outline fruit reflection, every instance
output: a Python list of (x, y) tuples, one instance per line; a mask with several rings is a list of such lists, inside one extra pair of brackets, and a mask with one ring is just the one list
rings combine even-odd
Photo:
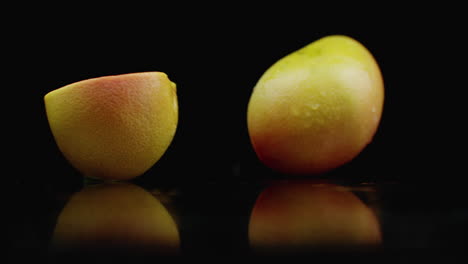
[(381, 243), (381, 235), (379, 223), (372, 210), (368, 207), (356, 196), (351, 192), (340, 186), (329, 184), (319, 184), (312, 182), (281, 182), (268, 187), (259, 195), (252, 212), (249, 225), (249, 239), (251, 248), (254, 252), (262, 254), (281, 253), (298, 253), (315, 252), (321, 250), (346, 250), (369, 249)]
[(175, 222), (163, 204), (147, 191), (135, 185), (124, 183), (98, 185), (88, 187), (73, 195), (60, 214), (52, 237), (52, 250), (57, 253), (83, 252), (90, 253), (100, 253), (110, 251), (122, 253), (132, 253), (172, 255), (178, 254), (180, 246), (179, 232)]

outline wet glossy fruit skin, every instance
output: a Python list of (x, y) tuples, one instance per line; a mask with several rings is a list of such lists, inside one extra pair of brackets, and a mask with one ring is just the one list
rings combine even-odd
[(176, 85), (170, 81), (165, 73), (159, 72), (144, 72), (102, 77), (80, 81), (63, 87), (48, 93), (44, 98), (47, 116), (52, 133), (59, 148), (70, 163), (87, 177), (118, 180), (127, 180), (141, 175), (158, 161), (168, 148), (176, 131), (178, 120), (178, 107), (176, 91)]
[(76, 253), (85, 252), (98, 254), (111, 253), (118, 251), (132, 253), (169, 255), (178, 254), (180, 250), (180, 241), (178, 228), (173, 218), (163, 204), (150, 193), (138, 186), (126, 183), (110, 183), (87, 187), (72, 195), (59, 215), (53, 234), (51, 247), (55, 253), (67, 252)]
[(379, 221), (373, 211), (351, 192), (344, 187), (331, 184), (317, 184), (305, 181), (292, 181), (290, 182), (280, 182), (267, 187), (259, 195), (251, 213), (249, 225), (249, 240), (252, 251), (259, 254), (269, 254), (319, 252), (323, 250), (338, 251), (371, 249), (381, 244), (382, 240)]
[(347, 163), (359, 154), (372, 139), (377, 129), (382, 113), (384, 97), (383, 79), (377, 63), (371, 53), (359, 42), (347, 36), (335, 35), (322, 38), (283, 58), (270, 67), (261, 77), (254, 88), (248, 106), (247, 121), (250, 138), (257, 155), (264, 164), (278, 171), (289, 174), (300, 174), (313, 175), (323, 173)]

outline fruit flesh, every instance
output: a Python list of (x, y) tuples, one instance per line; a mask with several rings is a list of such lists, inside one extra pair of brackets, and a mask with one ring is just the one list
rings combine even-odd
[(159, 72), (145, 72), (95, 78), (74, 83), (48, 93), (44, 98), (48, 120), (54, 137), (60, 150), (71, 163), (86, 176), (96, 178), (124, 180), (139, 176), (157, 162), (166, 150), (171, 142), (176, 130), (178, 118), (178, 108), (176, 90), (176, 85), (170, 81), (165, 73)]
[(298, 174), (319, 174), (337, 167), (353, 159), (372, 139), (378, 126), (383, 106), (383, 81), (378, 65), (368, 50), (358, 42), (346, 36), (330, 36), (321, 39), (281, 59), (267, 70), (256, 84), (248, 106), (247, 120), (250, 138), (258, 157), (268, 166), (285, 173)]

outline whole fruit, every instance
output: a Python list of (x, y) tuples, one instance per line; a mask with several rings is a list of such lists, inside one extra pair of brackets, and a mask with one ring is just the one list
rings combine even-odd
[(278, 61), (265, 72), (255, 86), (248, 105), (247, 121), (250, 138), (257, 155), (264, 164), (283, 173), (294, 174), (306, 174), (310, 175), (323, 173), (347, 163), (357, 156), (373, 138), (379, 124), (383, 107), (384, 95), (383, 81), (380, 70), (373, 56), (361, 43), (347, 36), (335, 35), (322, 38), (287, 56)]
[(172, 140), (176, 130), (178, 119), (178, 105), (175, 84), (169, 80), (166, 74), (161, 72), (145, 72), (102, 77), (80, 81), (60, 88), (49, 93), (44, 97), (47, 116), (49, 124), (58, 147), (71, 164), (88, 177), (105, 179), (126, 180), (139, 176), (155, 164), (166, 151)]

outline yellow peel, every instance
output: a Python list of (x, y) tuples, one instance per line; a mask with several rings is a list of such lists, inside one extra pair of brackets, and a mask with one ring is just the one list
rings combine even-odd
[(176, 85), (170, 81), (165, 73), (159, 72), (145, 72), (102, 77), (77, 82), (60, 88), (49, 93), (44, 97), (47, 116), (51, 130), (60, 150), (72, 165), (88, 177), (123, 180), (132, 178), (141, 175), (160, 159), (170, 144), (176, 131), (178, 119), (178, 108), (176, 90)]

